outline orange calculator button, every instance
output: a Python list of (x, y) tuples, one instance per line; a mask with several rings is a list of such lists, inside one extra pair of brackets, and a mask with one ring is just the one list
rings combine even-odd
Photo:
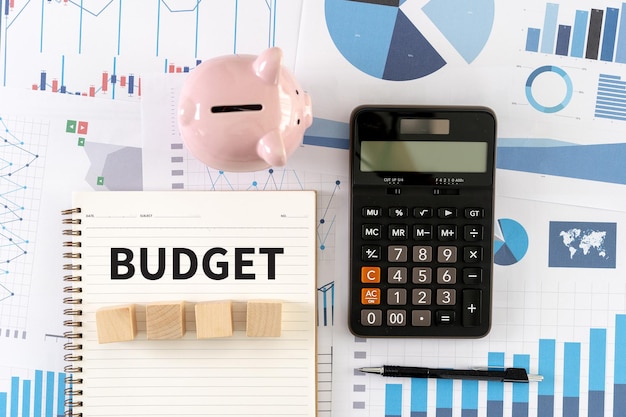
[(361, 294), (361, 303), (364, 305), (379, 305), (381, 300), (381, 292), (380, 288), (363, 288)]
[(361, 269), (361, 283), (380, 283), (381, 269), (380, 267), (368, 266), (363, 266)]

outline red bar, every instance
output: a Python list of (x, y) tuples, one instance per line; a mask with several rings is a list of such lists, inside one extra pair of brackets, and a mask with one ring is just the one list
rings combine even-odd
[(107, 92), (108, 90), (108, 74), (107, 72), (103, 72), (102, 75), (102, 90), (103, 92)]
[(180, 67), (176, 67), (176, 73), (180, 73), (182, 72), (182, 68)]
[(52, 82), (52, 92), (58, 92), (58, 81), (57, 79), (53, 79)]
[(175, 66), (173, 64), (169, 64), (168, 68), (168, 72), (170, 73), (174, 73), (175, 71)]
[(89, 89), (89, 96), (91, 97), (95, 97), (95, 86), (90, 86)]
[(125, 87), (126, 85), (126, 76), (120, 76), (120, 85), (121, 87)]
[(9, 5), (11, 10), (12, 9), (13, 9), (15, 5), (14, 2), (15, 4), (14, 0), (10, 0)]
[(138, 89), (137, 87), (138, 96), (141, 96), (141, 78), (138, 78)]
[(36, 90), (34, 91), (38, 90), (38, 85), (36, 84), (32, 84), (32, 90)]

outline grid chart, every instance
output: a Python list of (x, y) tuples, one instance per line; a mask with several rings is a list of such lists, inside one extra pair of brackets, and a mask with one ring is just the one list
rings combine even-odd
[(44, 162), (43, 153), (47, 144), (49, 129), (48, 123), (0, 115), (0, 148), (3, 154), (0, 163), (0, 248), (2, 248), (0, 258), (0, 338), (27, 339), (26, 327), (29, 297), (32, 278), (32, 266), (33, 242), (37, 229), (39, 206), (39, 195), (44, 176)]

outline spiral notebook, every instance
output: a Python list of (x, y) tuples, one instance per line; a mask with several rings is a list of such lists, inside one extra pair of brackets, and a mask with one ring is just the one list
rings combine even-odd
[[(73, 194), (73, 209), (63, 212), (66, 238), (65, 269), (68, 339), (66, 360), (68, 377), (67, 415), (82, 416), (310, 416), (316, 416), (316, 274), (316, 196), (314, 191), (150, 191), (146, 192), (86, 192)], [(212, 301), (230, 301), (232, 305), (232, 336), (197, 339), (194, 305)], [(182, 337), (156, 340), (148, 335), (147, 305), (182, 301), (185, 331)], [(136, 335), (133, 340), (99, 342), (95, 312), (132, 304), (135, 313)], [(279, 335), (252, 337), (246, 331), (248, 302), (271, 299), (282, 306)]]

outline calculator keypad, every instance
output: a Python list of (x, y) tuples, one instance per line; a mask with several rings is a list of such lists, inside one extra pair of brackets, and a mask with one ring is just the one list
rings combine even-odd
[(357, 327), (363, 336), (426, 336), (477, 337), (486, 333), (490, 323), (492, 227), (485, 215), (491, 213), (491, 208), (473, 204), (466, 207), (452, 205), (424, 206), (392, 205), (388, 207), (373, 205), (364, 207), (354, 213), (353, 224), (360, 224), (359, 234), (353, 231), (353, 255), (360, 254), (360, 259), (353, 259), (353, 275), (357, 273), (360, 279), (351, 286), (359, 289), (360, 300), (351, 299), (352, 329)]

